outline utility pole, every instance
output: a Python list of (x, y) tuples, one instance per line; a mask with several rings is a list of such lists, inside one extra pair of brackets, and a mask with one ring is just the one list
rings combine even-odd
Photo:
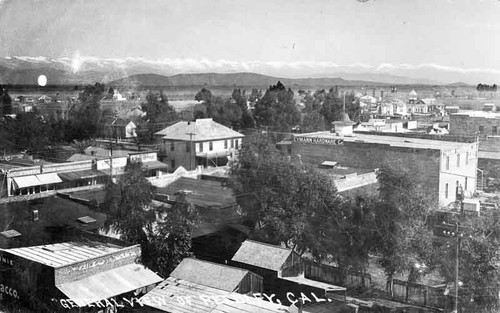
[(188, 132), (190, 133), (185, 133), (190, 136), (190, 141), (189, 143), (190, 147), (189, 152), (190, 150), (190, 171), (193, 170), (192, 167), (193, 156), (192, 153), (193, 148), (196, 148), (192, 146), (192, 137), (196, 135), (196, 133)]
[(110, 139), (110, 155), (109, 153), (110, 161), (110, 181), (113, 182), (113, 141), (111, 137)]

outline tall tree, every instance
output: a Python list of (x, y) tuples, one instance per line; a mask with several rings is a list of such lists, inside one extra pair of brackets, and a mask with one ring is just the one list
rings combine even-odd
[(168, 103), (168, 99), (162, 90), (159, 94), (155, 94), (150, 91), (146, 97), (146, 102), (141, 103), (141, 109), (146, 113), (145, 118), (148, 123), (152, 124), (156, 123), (160, 123), (171, 122), (177, 120), (177, 115), (174, 108)]
[(42, 116), (39, 115), (35, 112), (28, 112), (26, 113), (21, 113), (16, 115), (16, 119), (13, 120), (11, 124), (11, 135), (15, 140), (16, 146), (20, 149), (25, 149), (39, 151), (43, 149), (48, 145), (51, 134), (51, 129)]
[(1, 110), (2, 114), (6, 115), (7, 114), (12, 114), (12, 99), (8, 93), (7, 87), (2, 85), (0, 85), (0, 100)]
[(191, 238), (193, 230), (199, 223), (200, 221), (197, 209), (191, 204), (187, 202), (184, 193), (178, 196), (175, 204), (170, 208), (165, 211), (161, 222), (159, 222), (150, 238), (150, 249), (151, 261), (149, 266), (160, 273), (165, 277), (169, 275), (182, 260), (187, 257), (192, 256), (191, 247)]
[(148, 252), (148, 239), (151, 235), (153, 231), (153, 224), (155, 220), (155, 215), (149, 208), (154, 194), (155, 188), (145, 177), (141, 169), (142, 163), (131, 163), (125, 167), (125, 174), (120, 177), (116, 184), (109, 181), (106, 187), (106, 194), (103, 207), (104, 211), (108, 216), (105, 226), (106, 231), (112, 230), (120, 234), (121, 238), (131, 243), (140, 244), (143, 252), (142, 261), (146, 265), (150, 260)]
[[(416, 271), (415, 264), (431, 264), (433, 255), (432, 244), (432, 232), (427, 226), (427, 219), (432, 211), (428, 199), (412, 182), (408, 173), (397, 171), (389, 167), (384, 167), (379, 170), (377, 177), (380, 185), (380, 196), (375, 202), (371, 204), (374, 216), (373, 229), (373, 241), (372, 252), (380, 256), (379, 262), (384, 269), (390, 283), (395, 274), (407, 273), (409, 281), (415, 281), (421, 273)], [(388, 285), (390, 292), (393, 285)]]
[(276, 150), (269, 136), (258, 134), (248, 138), (244, 144), (239, 159), (232, 164), (231, 171), (231, 184), (237, 193), (244, 195), (240, 200), (246, 214), (257, 226), (254, 236), (268, 242), (275, 244), (282, 244), (293, 249), (299, 253), (310, 252), (317, 261), (328, 259), (336, 261), (338, 265), (346, 268), (358, 263), (365, 263), (359, 259), (366, 260), (367, 256), (347, 257), (344, 249), (338, 250), (345, 245), (347, 238), (354, 244), (354, 228), (347, 232), (348, 222), (354, 214), (352, 207), (348, 205), (338, 195), (331, 179), (317, 173), (314, 169), (304, 166), (296, 160), (291, 160)]
[(300, 120), (300, 113), (294, 99), (294, 94), (291, 89), (287, 89), (279, 80), (276, 85), (273, 85), (268, 88), (262, 98), (261, 98), (255, 103), (254, 116), (257, 126), (262, 127), (272, 127), (273, 130), (289, 132), (293, 127), (299, 124)]
[(104, 96), (105, 86), (97, 82), (95, 85), (88, 85), (80, 92), (77, 103), (74, 106), (69, 113), (70, 124), (73, 129), (74, 139), (85, 139), (94, 138), (102, 132), (104, 126), (101, 121), (103, 115), (101, 110), (100, 101)]

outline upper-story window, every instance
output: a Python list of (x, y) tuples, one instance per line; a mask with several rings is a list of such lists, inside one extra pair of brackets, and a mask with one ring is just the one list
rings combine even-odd
[(234, 148), (234, 139), (231, 139), (231, 148)]
[(173, 151), (175, 150), (175, 142), (174, 141), (170, 141), (170, 150)]
[(468, 165), (469, 157), (469, 153), (467, 150), (466, 155), (466, 161), (465, 159), (466, 165)]
[(479, 132), (482, 133), (484, 132), (484, 126), (480, 125), (482, 126), (479, 126)]
[(446, 158), (446, 170), (449, 170), (449, 163), (450, 159), (448, 155)]
[(235, 148), (238, 149), (239, 147), (239, 141), (237, 138), (235, 141)]
[(191, 149), (191, 142), (186, 142), (186, 153), (190, 153)]
[(448, 196), (448, 183), (446, 183), (445, 186), (445, 197), (447, 200)]
[(497, 133), (497, 126), (492, 126), (492, 135), (496, 135)]
[(200, 142), (199, 145), (199, 152), (203, 152), (203, 142)]
[(228, 140), (226, 140), (228, 139), (224, 140), (224, 149), (227, 149), (228, 147)]
[(212, 151), (213, 149), (213, 143), (211, 140), (209, 143), (209, 151)]
[(460, 154), (457, 154), (457, 168), (460, 167)]

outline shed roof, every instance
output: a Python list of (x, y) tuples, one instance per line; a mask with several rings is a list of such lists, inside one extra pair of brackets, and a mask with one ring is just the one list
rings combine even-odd
[(213, 311), (225, 296), (229, 295), (230, 292), (193, 283), (173, 277), (169, 277), (148, 293), (141, 298), (141, 302), (148, 306), (155, 308), (159, 310), (171, 313), (186, 313), (190, 312), (205, 313), (209, 313)]
[[(212, 140), (244, 137), (244, 135), (229, 128), (221, 124), (214, 122), (210, 117), (205, 119), (198, 119), (195, 121), (181, 121), (158, 132), (154, 135), (163, 136), (162, 139), (185, 141), (207, 141)], [(194, 134), (191, 138), (190, 134)]]
[(227, 206), (236, 204), (236, 198), (232, 189), (223, 186), (221, 182), (210, 180), (203, 180), (185, 177), (181, 177), (165, 188), (158, 188), (158, 193), (165, 194), (175, 198), (174, 195), (180, 191), (190, 191), (186, 196), (186, 200), (195, 205), (206, 207), (211, 206)]
[(250, 265), (275, 271), (279, 271), (293, 251), (285, 248), (260, 242), (249, 240), (245, 240), (232, 259), (234, 261)]
[(249, 271), (237, 268), (191, 258), (185, 258), (175, 269), (170, 275), (170, 276), (209, 287), (232, 292), (237, 288), (239, 284), (248, 273)]
[(7, 249), (4, 251), (22, 258), (56, 268), (97, 257), (103, 256), (107, 254), (121, 250), (123, 247), (111, 243), (93, 242), (66, 242), (62, 243), (50, 244), (45, 245)]

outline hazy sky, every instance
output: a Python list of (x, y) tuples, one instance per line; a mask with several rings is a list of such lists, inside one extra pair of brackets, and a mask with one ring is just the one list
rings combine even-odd
[(357, 63), (375, 66), (385, 63), (417, 65), (427, 63), (464, 68), (480, 68), (500, 70), (500, 0), (371, 0), (364, 2), (353, 0), (285, 0), (281, 1), (259, 0), (10, 0), (0, 0), (0, 56), (33, 56), (70, 57), (77, 55), (104, 58), (140, 57), (148, 59), (186, 59), (215, 61), (226, 60), (237, 62), (261, 61), (270, 62), (332, 62), (342, 65)]

